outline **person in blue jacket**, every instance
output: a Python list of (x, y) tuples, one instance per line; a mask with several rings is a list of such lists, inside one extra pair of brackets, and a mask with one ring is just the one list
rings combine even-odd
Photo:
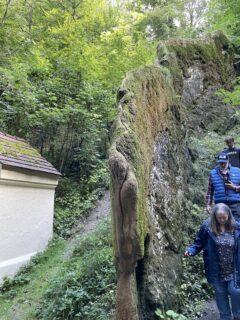
[(240, 221), (240, 169), (236, 167), (231, 166), (228, 155), (224, 153), (218, 154), (218, 161), (217, 159), (218, 165), (210, 173), (209, 177), (208, 190), (206, 196), (206, 201), (207, 211), (211, 214), (213, 200), (215, 204), (220, 203), (224, 203), (229, 206), (235, 219)]
[[(192, 245), (186, 249), (185, 256), (194, 256), (203, 250), (203, 254), (205, 274), (208, 281), (214, 287), (216, 303), (220, 314), (220, 320), (231, 320), (233, 315), (235, 320), (240, 320), (240, 225), (236, 223), (228, 206), (222, 203), (218, 203), (213, 209), (210, 218), (204, 221)], [(229, 301), (230, 297), (231, 304)]]

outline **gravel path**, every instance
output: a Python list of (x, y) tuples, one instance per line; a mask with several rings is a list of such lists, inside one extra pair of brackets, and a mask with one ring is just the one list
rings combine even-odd
[(208, 301), (203, 308), (203, 312), (201, 317), (197, 318), (197, 320), (218, 320), (219, 318), (219, 314), (216, 306), (215, 301)]
[(99, 199), (96, 205), (91, 211), (87, 218), (83, 220), (81, 220), (74, 226), (73, 227), (71, 231), (71, 235), (68, 240), (68, 244), (63, 256), (64, 259), (66, 260), (70, 258), (72, 254), (75, 247), (79, 241), (81, 241), (82, 236), (87, 234), (92, 231), (95, 230), (97, 225), (103, 220), (109, 216), (110, 216), (111, 207), (110, 202), (110, 192), (106, 191), (101, 199)]
[(99, 222), (101, 220), (105, 218), (110, 215), (110, 209), (111, 211), (110, 204), (110, 192), (106, 191), (102, 198), (97, 202), (96, 206), (92, 209), (90, 213), (86, 219), (79, 222), (78, 223), (78, 224), (74, 226), (71, 232), (71, 236), (70, 239), (74, 237), (75, 234), (79, 232), (79, 231), (84, 232), (84, 234), (88, 233), (94, 230)]

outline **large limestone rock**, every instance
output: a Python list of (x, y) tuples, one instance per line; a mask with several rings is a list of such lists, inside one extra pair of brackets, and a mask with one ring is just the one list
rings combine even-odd
[(218, 87), (230, 81), (233, 71), (231, 61), (231, 54), (226, 37), (220, 33), (204, 39), (171, 41), (161, 43), (158, 47), (158, 64), (128, 73), (118, 93), (118, 117), (113, 127), (109, 161), (112, 183), (112, 201), (114, 246), (118, 280), (116, 299), (117, 312), (116, 316), (118, 320), (153, 319), (156, 307), (172, 308), (177, 306), (177, 288), (179, 276), (181, 272), (181, 250), (184, 221), (189, 210), (190, 202), (188, 198), (188, 183), (191, 173), (191, 161), (187, 144), (188, 135), (209, 127), (213, 130), (228, 126), (230, 122), (223, 119), (233, 117), (233, 112), (216, 97), (215, 92)]

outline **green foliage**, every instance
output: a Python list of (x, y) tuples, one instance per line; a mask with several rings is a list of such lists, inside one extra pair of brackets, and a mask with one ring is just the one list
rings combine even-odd
[(79, 244), (74, 250), (73, 255), (76, 256), (83, 256), (86, 252), (102, 250), (100, 249), (107, 247), (111, 247), (112, 243), (112, 241), (110, 225), (106, 224), (106, 222), (99, 225), (97, 231), (92, 234), (90, 235), (92, 236), (86, 236), (82, 238), (80, 243)]
[[(217, 93), (219, 95), (223, 98), (224, 102), (225, 102), (234, 106), (239, 106), (240, 104), (240, 77), (238, 77), (234, 80), (233, 84), (234, 86), (234, 90), (232, 91), (228, 91), (224, 89), (220, 89)], [(239, 62), (240, 64), (240, 59)]]
[(183, 315), (179, 314), (172, 310), (169, 310), (165, 312), (163, 312), (159, 309), (158, 308), (155, 312), (155, 313), (160, 319), (169, 320), (173, 319), (180, 320), (187, 320), (187, 318)]
[(145, 29), (148, 35), (152, 39), (167, 39), (171, 38), (182, 37), (193, 38), (201, 34), (204, 28), (204, 23), (203, 14), (206, 8), (207, 1), (191, 0), (174, 0), (170, 1), (156, 0), (144, 0), (140, 1), (143, 4), (139, 8), (140, 11), (144, 12), (144, 19), (139, 23), (139, 27), (141, 30)]
[[(181, 310), (183, 314), (189, 318), (195, 315), (200, 315), (201, 304), (205, 301), (211, 298), (213, 294), (211, 289), (206, 280), (204, 273), (203, 261), (202, 254), (192, 257), (184, 257), (182, 260), (183, 271), (180, 288), (179, 289), (179, 298), (181, 302)], [(208, 218), (208, 214), (206, 212), (204, 207), (201, 207), (195, 204), (193, 206), (187, 221), (185, 232), (184, 241), (184, 246), (186, 247), (190, 245), (193, 241), (203, 221)]]
[(88, 178), (102, 159), (106, 158), (106, 151), (108, 144), (108, 132), (115, 115), (115, 92), (125, 72), (133, 68), (153, 62), (155, 51), (155, 44), (146, 40), (145, 34), (138, 32), (135, 26), (142, 18), (142, 14), (132, 11), (127, 11), (115, 6), (111, 6), (107, 0), (61, 1), (40, 1), (26, 0), (6, 1), (0, 0), (0, 40), (1, 46), (0, 61), (0, 121), (1, 129), (11, 134), (26, 138), (34, 146), (64, 174), (73, 177), (77, 182), (81, 177)]
[[(209, 5), (208, 12), (207, 12), (209, 24), (209, 31), (217, 30), (221, 30), (225, 32), (229, 37), (233, 45), (235, 59), (235, 63), (237, 67), (239, 76), (240, 56), (240, 30), (239, 26), (240, 16), (240, 0), (210, 0)], [(222, 96), (225, 102), (235, 106), (239, 106), (240, 102), (240, 92), (239, 77), (233, 82), (234, 88), (231, 92), (224, 89), (219, 90), (218, 94)]]
[(209, 24), (210, 30), (222, 30), (231, 37), (234, 43), (240, 45), (240, 31), (239, 27), (240, 11), (240, 0), (210, 0), (208, 10), (208, 14)]
[[(42, 253), (39, 253), (31, 259), (29, 263), (25, 266), (21, 267), (17, 274), (12, 278), (8, 277), (4, 277), (0, 289), (1, 294), (8, 292), (17, 286), (21, 286), (31, 281), (31, 278), (28, 273), (36, 266), (39, 262), (44, 260), (44, 257)], [(9, 293), (12, 297), (13, 293), (13, 292)]]
[(107, 320), (112, 313), (114, 302), (115, 280), (115, 269), (113, 263), (110, 232), (110, 222), (106, 222), (99, 226), (98, 230), (94, 233), (86, 236), (75, 250), (72, 259), (64, 265), (61, 272), (52, 283), (50, 287), (44, 295), (40, 302), (36, 317), (43, 320), (64, 319), (83, 319), (85, 320), (96, 319), (96, 315), (99, 320)]
[(95, 204), (98, 199), (103, 195), (104, 190), (109, 188), (109, 175), (106, 161), (99, 161), (98, 167), (93, 169), (91, 174), (86, 181), (83, 176), (80, 182), (76, 182), (71, 178), (67, 178), (67, 177), (60, 179), (59, 185), (57, 190), (56, 199), (56, 203), (54, 219), (54, 231), (59, 235), (65, 237), (69, 236), (71, 228), (76, 221), (80, 218), (86, 217)]
[[(8, 133), (25, 138), (34, 146), (64, 174), (57, 191), (54, 229), (60, 236), (67, 236), (77, 218), (86, 216), (101, 193), (108, 185), (108, 174), (104, 160), (107, 156), (108, 138), (109, 129), (116, 114), (115, 103), (115, 95), (116, 89), (125, 73), (130, 70), (153, 62), (155, 54), (155, 43), (152, 39), (167, 39), (171, 36), (195, 36), (202, 32), (201, 28), (190, 18), (200, 17), (205, 6), (197, 7), (199, 1), (177, 0), (170, 1), (154, 0), (131, 1), (125, 6), (117, 5), (111, 6), (107, 0), (60, 1), (40, 0), (24, 0), (6, 1), (0, 0), (0, 128)], [(56, 276), (40, 303), (37, 315), (38, 319), (92, 319), (105, 320), (109, 319), (114, 305), (115, 271), (112, 260), (110, 229), (109, 225), (100, 228), (98, 232), (83, 239), (75, 250), (71, 261), (61, 266), (61, 273)], [(194, 164), (195, 170), (191, 189), (194, 206), (187, 224), (187, 245), (204, 217), (202, 199), (205, 191), (207, 172), (210, 167), (208, 155), (214, 164), (214, 153), (210, 150), (218, 150), (220, 138), (209, 134), (203, 141), (193, 140), (192, 146), (198, 154), (198, 160)], [(231, 36), (235, 44), (239, 46), (239, 0), (210, 0), (209, 20), (212, 30), (221, 28)], [(180, 287), (180, 295), (184, 305), (196, 305), (196, 301), (208, 296), (209, 290), (203, 277), (200, 256), (193, 259), (183, 259), (184, 270), (183, 281)], [(31, 283), (32, 278), (31, 271), (44, 259), (44, 255), (35, 259), (11, 280), (6, 278), (1, 289), (1, 295), (11, 298), (15, 296), (17, 288)], [(230, 93), (222, 91), (227, 101), (237, 105), (239, 100), (239, 89), (237, 83), (236, 90)], [(158, 310), (156, 314), (161, 318), (184, 319), (183, 315), (178, 314), (170, 310), (165, 313)], [(188, 14), (195, 13), (186, 17), (186, 7), (189, 3), (196, 7), (189, 7)]]
[(97, 229), (93, 232), (75, 240), (74, 245), (75, 250), (70, 258), (64, 258), (64, 253), (68, 253), (68, 249), (73, 249), (71, 244), (59, 237), (54, 238), (46, 250), (46, 251), (32, 258), (29, 264), (22, 268), (16, 276), (12, 279), (6, 278), (0, 290), (0, 319), (12, 319), (12, 313), (14, 309), (14, 317), (19, 317), (22, 319), (39, 319), (43, 320), (70, 319), (74, 319), (95, 320), (96, 318), (102, 320), (108, 320), (112, 318), (114, 306), (114, 297), (116, 282), (116, 274), (112, 256), (111, 223), (107, 220), (98, 225)]

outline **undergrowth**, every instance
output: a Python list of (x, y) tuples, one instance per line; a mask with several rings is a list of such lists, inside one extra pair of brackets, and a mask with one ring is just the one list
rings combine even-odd
[(36, 315), (37, 319), (45, 320), (66, 319), (96, 320), (96, 314), (98, 320), (109, 320), (112, 316), (114, 308), (115, 276), (116, 272), (113, 264), (110, 225), (109, 221), (100, 225), (96, 231), (92, 234), (86, 235), (75, 249), (72, 257), (62, 268), (61, 272), (51, 284), (41, 300)]
[(49, 243), (47, 248), (44, 252), (40, 252), (32, 257), (29, 262), (21, 267), (14, 277), (4, 277), (0, 287), (0, 298), (7, 299), (11, 299), (17, 295), (18, 289), (29, 283), (33, 280), (35, 274), (34, 273), (39, 264), (43, 264), (51, 258), (52, 252), (56, 250), (56, 247), (61, 246), (62, 240), (56, 235)]
[(55, 204), (54, 225), (54, 232), (59, 235), (66, 238), (71, 234), (71, 229), (74, 224), (79, 218), (83, 218), (87, 216), (95, 204), (98, 199), (104, 194), (104, 190), (109, 189), (109, 175), (106, 161), (102, 161), (96, 170), (92, 172), (92, 174), (87, 181), (75, 181), (69, 177), (65, 177), (61, 178), (57, 189), (56, 200)]
[(164, 312), (159, 309), (158, 308), (155, 312), (156, 316), (158, 316), (159, 319), (170, 320), (174, 319), (177, 320), (186, 320), (188, 319), (184, 316), (180, 314), (179, 314), (172, 310), (167, 310), (169, 311)]
[[(12, 320), (12, 312), (19, 309), (19, 313), (23, 319), (30, 320), (36, 319), (47, 320), (69, 320), (73, 319), (92, 320), (109, 320), (113, 318), (116, 281), (116, 274), (113, 262), (111, 230), (111, 224), (109, 220), (100, 223), (95, 231), (79, 238), (76, 244), (72, 255), (68, 260), (64, 258), (64, 253), (67, 249), (67, 241), (57, 237), (50, 243), (46, 251), (32, 258), (29, 264), (21, 268), (19, 272), (11, 279), (6, 277), (0, 289), (0, 319), (8, 320)], [(20, 302), (25, 304), (19, 308)]]

